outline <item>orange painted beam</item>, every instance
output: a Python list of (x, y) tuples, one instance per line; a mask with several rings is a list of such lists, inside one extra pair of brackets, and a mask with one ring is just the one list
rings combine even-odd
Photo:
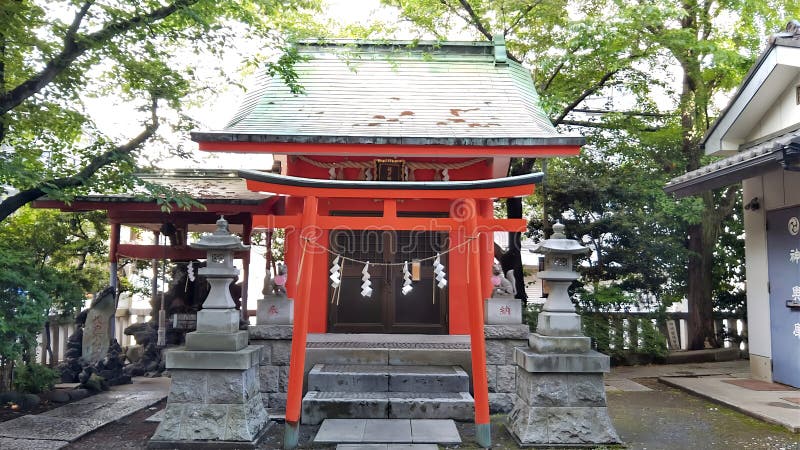
[[(463, 222), (456, 219), (448, 218), (400, 217), (393, 216), (382, 217), (317, 216), (316, 227), (325, 230), (340, 229), (363, 230), (375, 229), (402, 230), (452, 231), (463, 226)], [(493, 232), (498, 231), (521, 232), (525, 231), (527, 226), (527, 219), (498, 219), (481, 217), (476, 220), (479, 232)], [(300, 226), (299, 216), (285, 216), (259, 215), (253, 217), (253, 229), (297, 228)]]
[(297, 448), (296, 438), (299, 427), (301, 410), (306, 347), (309, 317), (309, 311), (313, 274), (313, 252), (309, 247), (311, 240), (307, 243), (305, 239), (317, 239), (313, 232), (318, 214), (318, 199), (312, 195), (305, 198), (302, 216), (302, 227), (300, 232), (301, 262), (297, 276), (296, 285), (297, 294), (294, 301), (294, 314), (295, 320), (292, 338), (286, 410), (286, 430), (284, 448)]
[(294, 154), (307, 156), (314, 155), (339, 156), (343, 155), (354, 156), (382, 156), (391, 155), (397, 157), (429, 157), (433, 155), (440, 157), (457, 157), (461, 158), (490, 157), (563, 157), (579, 155), (580, 145), (489, 146), (443, 145), (408, 145), (386, 144), (354, 144), (294, 143), (226, 142), (198, 141), (199, 149), (205, 151), (237, 152), (248, 153)]
[(472, 361), (476, 432), (479, 443), (483, 446), (487, 446), (487, 442), (481, 442), (483, 434), (487, 433), (490, 421), (489, 414), (488, 385), (484, 328), (483, 291), (481, 286), (484, 275), (481, 270), (480, 242), (476, 215), (478, 210), (474, 200), (468, 198), (467, 203), (473, 213), (466, 218), (467, 239), (474, 237), (468, 246), (467, 264), (468, 268), (468, 304), (470, 328), (471, 357)]
[[(207, 251), (203, 250), (199, 250), (187, 247), (182, 248), (156, 245), (140, 244), (119, 244), (116, 251), (117, 257), (124, 257), (148, 260), (164, 258), (174, 260), (193, 260), (191, 259), (204, 260), (207, 258)], [(250, 251), (239, 251), (234, 253), (234, 257), (241, 259), (248, 255)]]
[(272, 215), (261, 214), (252, 216), (252, 229), (274, 229), (278, 228), (282, 229), (291, 228), (300, 228), (302, 216), (300, 215)]
[(247, 188), (252, 191), (263, 192), (268, 192), (300, 197), (317, 196), (324, 198), (362, 198), (366, 196), (379, 199), (452, 199), (463, 198), (484, 199), (507, 198), (525, 196), (532, 194), (534, 190), (534, 184), (480, 189), (429, 190), (417, 189), (392, 189), (370, 190), (362, 188), (330, 188), (323, 191), (315, 187), (294, 186), (250, 180), (246, 180)]

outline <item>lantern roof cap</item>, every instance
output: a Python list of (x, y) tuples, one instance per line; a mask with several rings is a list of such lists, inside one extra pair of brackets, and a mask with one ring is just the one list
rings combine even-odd
[(203, 235), (197, 243), (190, 244), (190, 247), (197, 249), (220, 250), (229, 250), (233, 251), (249, 249), (250, 245), (243, 245), (241, 239), (237, 236), (231, 233), (228, 228), (228, 223), (223, 216), (216, 222), (217, 228), (212, 233)]
[(590, 248), (582, 245), (577, 240), (571, 239), (567, 239), (564, 233), (565, 227), (564, 225), (557, 221), (553, 226), (553, 233), (550, 238), (545, 240), (534, 247), (533, 251), (546, 254), (551, 253), (576, 254), (585, 254), (591, 252)]

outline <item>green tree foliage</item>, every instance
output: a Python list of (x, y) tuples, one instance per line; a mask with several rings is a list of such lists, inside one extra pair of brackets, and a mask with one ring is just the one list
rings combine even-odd
[[(667, 0), (648, 1), (601, 0), (569, 4), (547, 0), (540, 2), (469, 0), (387, 0), (422, 29), (442, 36), (454, 29), (471, 31), (476, 38), (486, 39), (499, 32), (506, 36), (513, 59), (530, 65), (542, 102), (555, 125), (587, 135), (586, 154), (579, 158), (549, 163), (547, 182), (540, 191), (543, 222), (534, 224), (548, 234), (551, 221), (560, 217), (571, 223), (568, 231), (580, 237), (598, 253), (585, 272), (590, 282), (611, 281), (625, 288), (671, 300), (686, 296), (690, 306), (690, 348), (701, 348), (707, 340), (713, 343), (712, 294), (721, 303), (733, 287), (720, 282), (733, 274), (742, 243), (740, 239), (719, 240), (721, 230), (733, 230), (730, 219), (740, 191), (735, 186), (720, 192), (708, 192), (689, 200), (675, 201), (660, 192), (665, 181), (708, 162), (699, 144), (715, 113), (714, 96), (735, 89), (752, 63), (770, 32), (780, 29), (787, 20), (800, 15), (800, 4), (784, 0), (685, 1)], [(728, 260), (724, 268), (715, 268), (715, 252)], [(511, 167), (534, 168), (532, 163), (515, 163)]]
[[(264, 57), (283, 49), (283, 56), (268, 65), (268, 70), (281, 75), (296, 89), (291, 65), (297, 56), (283, 43), (298, 30), (311, 28), (307, 8), (316, 6), (315, 0), (62, 0), (9, 0), (0, 3), (0, 187), (12, 188), (12, 194), (0, 200), (0, 220), (42, 195), (68, 200), (76, 194), (92, 189), (99, 191), (128, 190), (141, 181), (132, 176), (144, 144), (165, 138), (158, 128), (185, 130), (194, 123), (182, 113), (187, 104), (209, 96), (218, 86), (212, 80), (231, 73), (231, 55), (243, 47), (249, 63), (261, 65)], [(130, 130), (102, 130), (90, 115), (87, 100), (100, 97), (115, 98), (127, 108), (139, 108)], [(185, 156), (182, 147), (164, 142), (168, 152)]]
[(33, 358), (37, 335), (42, 331), (45, 322), (50, 314), (70, 314), (82, 307), (86, 294), (98, 291), (108, 281), (106, 240), (108, 236), (104, 215), (100, 213), (78, 214), (65, 214), (50, 210), (37, 210), (25, 206), (15, 215), (14, 220), (0, 222), (0, 365), (8, 367), (11, 362), (20, 360), (30, 363)]

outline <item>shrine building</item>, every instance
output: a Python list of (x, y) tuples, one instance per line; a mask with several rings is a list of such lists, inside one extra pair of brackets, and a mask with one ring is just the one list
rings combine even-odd
[[(558, 134), (541, 108), (529, 70), (506, 57), (504, 42), (397, 42), (309, 41), (296, 44), (302, 60), (295, 67), (302, 93), (293, 93), (280, 78), (264, 75), (243, 100), (241, 108), (222, 130), (192, 132), (192, 138), (204, 151), (271, 153), (280, 164), (282, 175), (318, 180), (329, 186), (364, 186), (363, 196), (338, 198), (335, 191), (319, 193), (320, 229), (311, 255), (313, 270), (305, 277), (311, 288), (308, 331), (314, 333), (387, 333), (468, 334), (466, 261), (465, 252), (447, 251), (462, 245), (465, 238), (455, 227), (445, 223), (459, 204), (457, 192), (442, 191), (423, 199), (393, 191), (389, 201), (368, 183), (382, 181), (427, 182), (433, 189), (464, 181), (506, 178), (511, 157), (545, 158), (577, 155), (584, 138)], [(284, 217), (296, 216), (303, 212), (303, 197), (284, 194), (275, 208), (279, 216), (254, 216), (253, 229), (272, 228)], [(294, 298), (303, 246), (299, 234), (288, 229), (285, 249), (289, 297)], [(363, 265), (344, 259), (341, 285), (337, 292), (330, 286), (329, 269), (335, 256), (370, 262), (371, 297), (360, 296)], [(402, 294), (403, 274), (400, 263), (421, 260), (419, 277), (410, 293)], [(483, 234), (480, 245), (481, 274), (489, 278), (493, 260), (492, 233)], [(254, 172), (240, 172), (254, 191), (285, 194)], [(446, 287), (435, 289), (431, 264), (437, 253), (450, 276)], [(491, 195), (476, 201), (480, 220), (490, 221), (494, 214)], [(490, 285), (486, 283), (481, 296), (489, 297)], [(440, 223), (431, 229), (425, 226), (432, 222)]]

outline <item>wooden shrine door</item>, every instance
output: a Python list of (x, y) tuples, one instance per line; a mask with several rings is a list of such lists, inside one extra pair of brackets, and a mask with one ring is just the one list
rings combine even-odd
[[(339, 289), (335, 290), (329, 285), (329, 332), (340, 333), (409, 333), (444, 334), (448, 333), (447, 320), (447, 288), (441, 289), (434, 287), (432, 260), (436, 253), (445, 251), (448, 247), (447, 233), (410, 231), (369, 230), (337, 230), (330, 233), (330, 251), (361, 261), (371, 261), (369, 271), (373, 292), (371, 297), (362, 297), (361, 290), (363, 264), (345, 260), (342, 270), (342, 281)], [(403, 281), (402, 263), (409, 260), (409, 271), (413, 259), (421, 259), (420, 280), (412, 282), (413, 289), (406, 295), (401, 292)], [(447, 255), (441, 255), (442, 264), (447, 267)], [(335, 256), (329, 257), (329, 268)]]

